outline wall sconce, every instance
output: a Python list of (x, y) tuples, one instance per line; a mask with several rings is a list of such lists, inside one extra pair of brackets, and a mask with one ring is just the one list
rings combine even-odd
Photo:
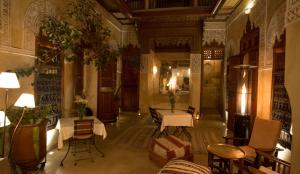
[(156, 74), (158, 70), (157, 71), (157, 66), (153, 66), (153, 74), (155, 75)]
[(195, 119), (198, 120), (200, 119), (200, 113), (198, 111), (195, 116)]
[(251, 10), (254, 6), (255, 4), (255, 0), (250, 0), (250, 2), (246, 5), (245, 10), (244, 9), (245, 14), (250, 14)]

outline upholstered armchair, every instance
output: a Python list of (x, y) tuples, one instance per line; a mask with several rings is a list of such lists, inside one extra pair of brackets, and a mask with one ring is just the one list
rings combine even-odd
[[(281, 131), (281, 127), (282, 125), (280, 121), (274, 120), (268, 120), (264, 119), (256, 118), (254, 124), (251, 135), (248, 145), (244, 146), (240, 146), (240, 147), (246, 154), (246, 156), (245, 161), (251, 164), (252, 165), (257, 167), (258, 163), (257, 160), (257, 155), (256, 151), (258, 150), (269, 154), (277, 156), (278, 151), (277, 153), (276, 145)], [(227, 144), (229, 139), (235, 139), (234, 137), (230, 138), (231, 137), (224, 137)], [(240, 137), (239, 140), (241, 139)]]

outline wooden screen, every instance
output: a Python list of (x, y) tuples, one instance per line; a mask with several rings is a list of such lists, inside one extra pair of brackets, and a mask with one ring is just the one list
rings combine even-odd
[(291, 121), (291, 109), (289, 97), (284, 84), (285, 61), (285, 34), (286, 33), (282, 34), (279, 40), (276, 37), (275, 43), (273, 49), (273, 62), (272, 85), (272, 118), (276, 120), (279, 120), (283, 123), (283, 127), (281, 133), (279, 141), (281, 145), (285, 147), (290, 149), (291, 147), (291, 139), (292, 137), (290, 133)]
[[(236, 84), (237, 82), (236, 75), (236, 71), (233, 70), (233, 67), (237, 64), (238, 60), (239, 57), (241, 65), (244, 61), (244, 57), (247, 53), (249, 56), (249, 64), (254, 66), (258, 66), (259, 64), (259, 28), (252, 25), (249, 18), (248, 19), (246, 26), (245, 31), (240, 41), (240, 54), (236, 56), (232, 56), (237, 60), (229, 60), (232, 58), (229, 58), (228, 76), (230, 76), (230, 79), (227, 79), (227, 89), (231, 90), (235, 89), (235, 92), (233, 91), (228, 94), (228, 129), (232, 129), (233, 124), (230, 120), (234, 121), (234, 116), (236, 112), (236, 86), (231, 86)], [(252, 71), (252, 82), (251, 107), (250, 120), (252, 128), (252, 126), (257, 113), (257, 105), (258, 75), (258, 68), (257, 68)]]
[(225, 49), (224, 45), (213, 40), (213, 41), (209, 43), (205, 43), (202, 48), (202, 53), (203, 57), (201, 67), (202, 72), (201, 75), (202, 82), (201, 83), (201, 102), (201, 112), (205, 114), (207, 113), (216, 112), (221, 114), (223, 110), (223, 95), (222, 91), (223, 83), (223, 71), (224, 49)]
[(140, 53), (140, 49), (132, 46), (133, 45), (129, 45), (123, 50), (122, 57), (122, 65), (121, 86), (121, 107), (122, 111), (131, 112), (137, 112), (139, 108), (139, 81)]
[[(37, 104), (42, 108), (46, 106), (51, 105), (52, 111), (47, 117), (48, 121), (47, 130), (55, 128), (57, 121), (61, 117), (62, 113), (62, 98), (61, 100), (62, 92), (62, 82), (63, 66), (63, 62), (61, 59), (60, 55), (54, 45), (48, 42), (46, 38), (40, 34), (37, 38), (36, 43), (36, 53), (37, 57), (41, 58), (42, 57), (45, 62), (37, 60), (35, 67), (39, 70), (35, 77), (35, 86), (34, 84), (35, 92), (35, 99)], [(45, 52), (51, 52), (50, 57), (43, 57), (46, 55)]]

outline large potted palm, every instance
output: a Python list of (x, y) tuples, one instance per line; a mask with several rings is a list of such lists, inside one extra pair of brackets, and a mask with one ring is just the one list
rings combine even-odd
[[(32, 108), (33, 109), (27, 108), (24, 113), (23, 118), (18, 126), (16, 126), (19, 121), (23, 111), (23, 108), (20, 108), (13, 106), (8, 109), (7, 114), (8, 117), (11, 122), (11, 127), (10, 131), (13, 136), (11, 141), (10, 148), (9, 156), (12, 163), (16, 166), (22, 171), (35, 170), (41, 163), (43, 168), (46, 160), (46, 131), (47, 121), (46, 117), (51, 111), (51, 107), (47, 106)], [(14, 134), (15, 127), (16, 127), (17, 128)]]

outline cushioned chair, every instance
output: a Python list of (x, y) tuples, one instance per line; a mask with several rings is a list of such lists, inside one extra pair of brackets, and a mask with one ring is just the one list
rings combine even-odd
[[(257, 167), (257, 155), (256, 150), (258, 150), (271, 154), (277, 155), (276, 146), (281, 131), (281, 127), (282, 125), (280, 121), (274, 120), (269, 120), (256, 118), (254, 124), (249, 143), (245, 146), (240, 146), (241, 149), (246, 153), (246, 157), (245, 160), (252, 165), (256, 165)], [(225, 137), (225, 140), (227, 144), (229, 139), (234, 139), (234, 136), (233, 138)]]
[(161, 166), (165, 165), (168, 162), (173, 159), (184, 159), (189, 161), (193, 161), (193, 156), (192, 152), (191, 143), (182, 140), (174, 136), (170, 135), (171, 136), (167, 136), (160, 138), (153, 139), (150, 143), (149, 156), (149, 158)]
[[(288, 162), (277, 158), (267, 153), (257, 150), (256, 152), (258, 156), (258, 164), (259, 168), (258, 169), (250, 166), (248, 168), (244, 166), (243, 166), (240, 168), (243, 173), (258, 174), (290, 174), (291, 163)], [(265, 167), (263, 161), (267, 161), (266, 160), (275, 164), (275, 168), (273, 168)]]
[(189, 113), (193, 116), (194, 116), (195, 110), (195, 108), (191, 106), (188, 106), (187, 114), (188, 113)]
[(211, 170), (208, 167), (196, 164), (195, 163), (183, 160), (173, 160), (169, 162), (168, 162), (159, 172), (158, 174), (212, 174)]

